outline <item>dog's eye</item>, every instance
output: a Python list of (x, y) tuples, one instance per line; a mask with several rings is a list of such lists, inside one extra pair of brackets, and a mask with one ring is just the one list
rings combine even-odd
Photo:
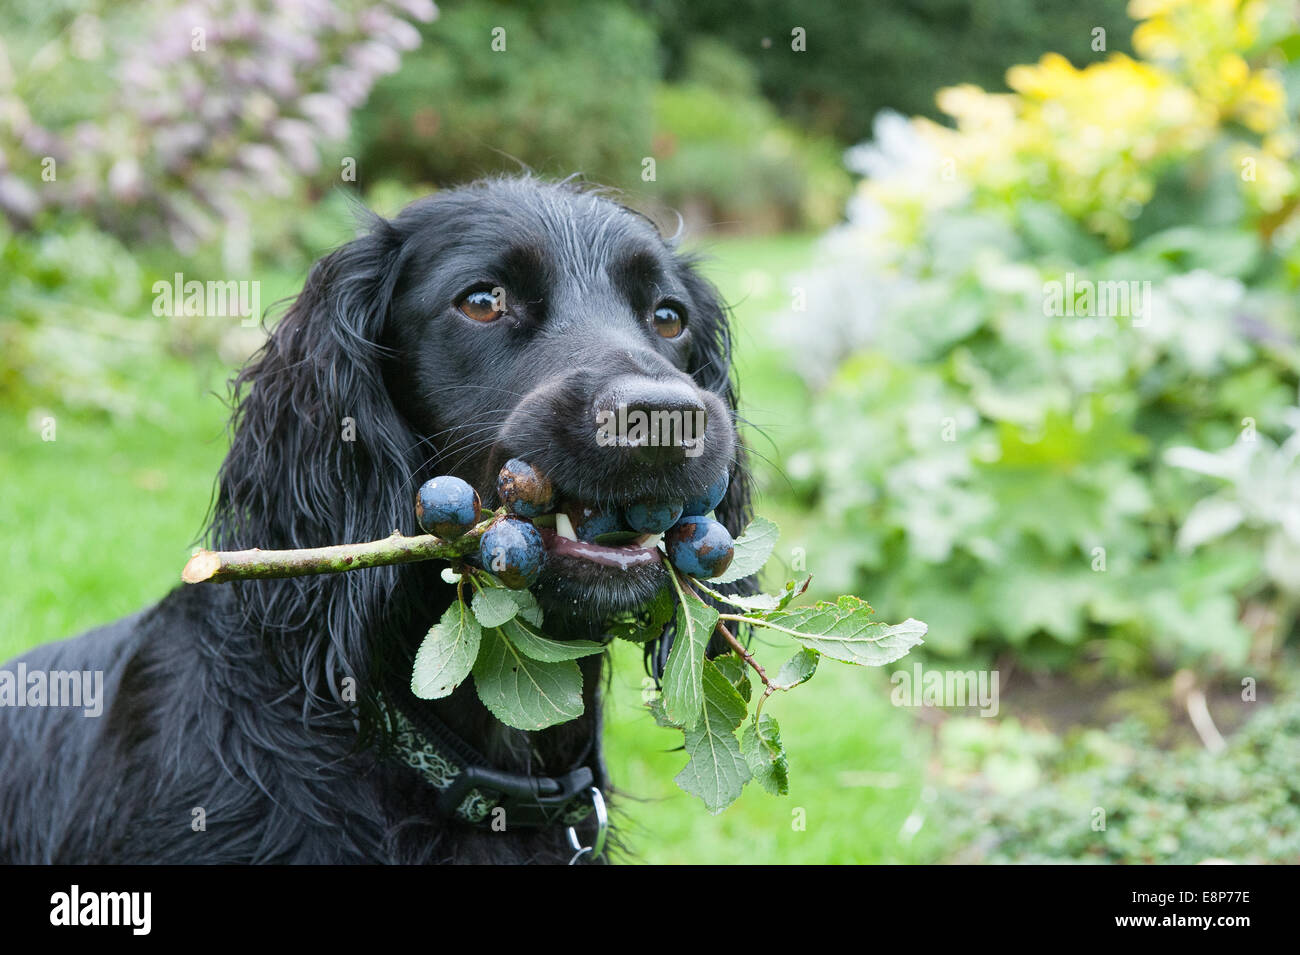
[(652, 326), (659, 335), (666, 338), (674, 338), (681, 334), (685, 324), (684, 318), (681, 311), (677, 307), (670, 305), (662, 305), (654, 311), (651, 322)]
[(481, 322), (491, 322), (505, 314), (505, 297), (504, 290), (498, 287), (491, 289), (481, 289), (469, 292), (461, 298), (457, 305), (458, 309), (469, 318)]

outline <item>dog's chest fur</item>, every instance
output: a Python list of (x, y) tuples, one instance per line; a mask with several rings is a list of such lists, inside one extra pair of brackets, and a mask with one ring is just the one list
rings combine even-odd
[[(34, 650), (31, 665), (57, 666), (60, 656), (88, 658), (105, 669), (106, 706), (93, 733), (85, 733), (80, 712), (46, 712), (40, 741), (23, 738), (36, 724), (7, 716), (13, 732), (0, 734), (0, 760), (12, 768), (9, 785), (0, 788), (0, 811), (12, 821), (0, 842), (0, 859), (13, 862), (144, 863), (329, 863), (564, 862), (572, 856), (563, 829), (499, 831), (441, 819), (432, 809), (436, 792), (411, 769), (371, 748), (358, 749), (355, 715), (338, 707), (321, 705), (304, 721), (302, 684), (270, 667), (261, 641), (213, 626), (237, 611), (228, 589), (192, 588), (176, 591), (149, 611), (73, 640)], [(598, 732), (597, 693), (588, 690), (588, 714), (531, 742), (458, 700), (450, 719), (502, 768), (534, 773), (582, 752), (590, 735)], [(584, 675), (589, 688), (598, 686), (600, 662), (595, 660)]]

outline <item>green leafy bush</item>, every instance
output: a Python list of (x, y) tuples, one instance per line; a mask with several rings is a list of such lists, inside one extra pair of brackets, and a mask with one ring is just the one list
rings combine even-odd
[(977, 719), (955, 720), (945, 727), (945, 746), (955, 773), (941, 795), (949, 835), (963, 847), (954, 861), (969, 863), (1054, 863), (1197, 864), (1207, 860), (1295, 864), (1300, 858), (1300, 706), (1294, 700), (1262, 709), (1217, 755), (1204, 750), (1165, 752), (1153, 747), (1139, 723), (1131, 720), (1118, 725), (1110, 736), (1095, 730), (1076, 735), (1067, 742), (1011, 724), (997, 726)]
[(1185, 447), (1170, 448), (1165, 457), (1167, 463), (1207, 476), (1218, 486), (1194, 505), (1180, 528), (1176, 545), (1185, 553), (1212, 546), (1221, 548), (1225, 540), (1251, 547), (1263, 557), (1262, 574), (1275, 596), (1273, 603), (1280, 633), (1290, 633), (1300, 612), (1300, 407), (1287, 411), (1291, 435), (1279, 444), (1255, 432), (1253, 426), (1241, 435), (1232, 446), (1216, 454)]
[[(648, 154), (653, 126), (653, 94), (658, 75), (655, 38), (649, 24), (628, 8), (586, 0), (557, 6), (538, 2), (512, 3), (481, 0), (444, 7), (438, 20), (423, 30), (425, 41), (419, 50), (406, 56), (401, 70), (379, 82), (357, 126), (360, 174), (444, 184), (502, 171), (517, 171), (522, 161), (541, 173), (565, 175), (578, 172), (595, 181), (622, 183), (639, 176), (641, 157)], [(500, 41), (505, 49), (493, 49), (495, 30)]]
[(841, 163), (840, 148), (830, 140), (812, 138), (779, 117), (773, 107), (760, 96), (752, 66), (726, 47), (703, 39), (692, 47), (689, 68), (680, 82), (661, 86), (655, 96), (655, 133), (653, 154), (658, 164), (654, 183), (633, 182), (634, 192), (710, 225), (744, 224), (752, 228), (826, 227), (836, 222), (852, 184)]
[(15, 53), (0, 39), (0, 215), (17, 228), (29, 228), (43, 212), (69, 210), (97, 221), (105, 230), (131, 238), (164, 236), (186, 252), (228, 227), (246, 224), (245, 207), (269, 196), (286, 197), (295, 183), (320, 173), (331, 146), (346, 138), (351, 113), (363, 104), (376, 78), (396, 70), (402, 54), (420, 42), (412, 21), (426, 22), (437, 15), (433, 0), (342, 0), (326, 5), (274, 3), (269, 0), (191, 0), (150, 5), (92, 3), (78, 13), (61, 7), (0, 13), (6, 39), (14, 23)]
[(122, 414), (138, 410), (139, 400), (131, 397), (130, 374), (164, 345), (164, 332), (156, 323), (132, 322), (129, 313), (148, 310), (140, 266), (118, 240), (88, 225), (55, 227), (36, 235), (14, 235), (0, 223), (0, 357), (0, 400), (25, 404), (45, 403), (69, 407), (91, 407)]
[[(671, 218), (670, 210), (681, 210), (695, 224), (720, 224), (767, 230), (793, 226), (822, 228), (836, 221), (852, 183), (840, 164), (840, 148), (829, 140), (815, 139), (782, 120), (760, 94), (753, 66), (726, 46), (700, 39), (690, 47), (687, 67), (673, 85), (660, 84), (659, 48), (653, 21), (627, 6), (582, 1), (560, 6), (475, 0), (446, 10), (399, 72), (380, 82), (356, 128), (360, 175), (443, 185), (527, 166), (541, 173), (562, 176), (573, 174), (626, 190), (628, 201)], [(645, 176), (647, 158), (658, 166), (652, 179)]]
[[(1300, 185), (1293, 171), (1300, 133), (1283, 91), (1300, 76), (1289, 58), (1297, 23), (1263, 16), (1260, 4), (1207, 8), (1179, 2), (1161, 5), (1134, 37), (1147, 62), (1119, 56), (1079, 71), (1057, 56), (1010, 72), (1014, 95), (991, 95), (970, 87), (940, 93), (956, 129), (886, 114), (877, 120), (875, 141), (851, 157), (866, 179), (850, 207), (850, 224), (827, 237), (818, 267), (794, 282), (806, 295), (806, 312), (788, 315), (788, 347), (816, 391), (812, 428), (788, 467), (799, 498), (815, 510), (821, 532), (818, 585), (868, 591), (887, 615), (903, 606), (931, 623), (930, 650), (952, 654), (1009, 646), (1039, 665), (1099, 658), (1119, 668), (1191, 661), (1233, 667), (1245, 662), (1253, 634), (1241, 621), (1243, 601), (1277, 601), (1256, 540), (1242, 533), (1197, 549), (1177, 546), (1177, 533), (1204, 492), (1196, 477), (1163, 457), (1175, 445), (1220, 450), (1247, 430), (1281, 439), (1296, 401), (1300, 365), (1294, 297), (1300, 273)], [(1275, 638), (1285, 639), (1295, 615), (1282, 614)]]
[[(870, 133), (872, 117), (883, 107), (916, 114), (934, 114), (933, 89), (962, 81), (997, 86), (1007, 65), (1033, 58), (1050, 49), (1059, 50), (1077, 64), (1099, 58), (1094, 30), (1104, 28), (1107, 51), (1126, 50), (1130, 22), (1125, 15), (1126, 0), (893, 0), (847, 0), (813, 5), (802, 0), (640, 0), (659, 22), (671, 82), (679, 81), (692, 46), (703, 35), (724, 43), (757, 71), (763, 95), (787, 118), (804, 128), (854, 143)], [(791, 49), (795, 27), (804, 29), (805, 52)]]

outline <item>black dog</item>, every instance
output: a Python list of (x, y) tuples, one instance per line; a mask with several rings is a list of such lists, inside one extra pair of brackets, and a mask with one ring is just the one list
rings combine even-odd
[[(374, 218), (366, 234), (322, 259), (263, 349), (233, 382), (232, 446), (221, 470), (206, 543), (216, 549), (308, 547), (416, 533), (412, 490), (435, 473), (461, 475), (495, 504), (495, 474), (507, 457), (520, 456), (544, 471), (568, 500), (610, 506), (701, 487), (724, 468), (733, 476), (717, 517), (736, 535), (747, 517), (748, 489), (742, 449), (736, 437), (728, 320), (715, 292), (644, 218), (590, 190), (522, 178), (481, 183), (416, 202), (391, 221)], [(0, 862), (566, 862), (597, 836), (594, 804), (608, 784), (599, 754), (601, 659), (582, 660), (587, 711), (580, 719), (532, 734), (505, 728), (480, 704), (469, 680), (444, 701), (418, 701), (408, 689), (414, 650), (455, 596), (434, 562), (313, 577), (179, 587), (151, 609), (65, 642), (38, 648), (3, 669), (104, 671), (106, 704), (99, 720), (69, 708), (0, 708)], [(552, 554), (535, 590), (553, 637), (598, 637), (609, 614), (639, 607), (667, 581), (659, 564), (624, 572), (578, 556)], [(689, 448), (601, 445), (592, 416), (615, 405), (689, 412), (708, 422), (701, 446)], [(658, 672), (672, 628), (647, 653)]]

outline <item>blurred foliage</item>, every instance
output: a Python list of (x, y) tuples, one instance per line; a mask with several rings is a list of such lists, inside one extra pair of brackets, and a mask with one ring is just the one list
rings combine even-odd
[[(162, 314), (153, 309), (155, 281), (251, 280), (255, 256), (299, 273), (287, 283), (261, 280), (264, 306), (296, 288), (310, 261), (348, 235), (312, 242), (311, 226), (334, 209), (306, 211), (310, 184), (324, 169), (323, 156), (347, 137), (349, 114), (363, 102), (376, 77), (396, 68), (400, 53), (420, 41), (411, 21), (435, 16), (431, 0), (285, 0), (196, 0), (167, 4), (37, 4), (21, 0), (0, 16), (0, 264), (0, 399), (21, 406), (89, 407), (119, 415), (158, 411), (132, 383), (166, 349), (203, 361), (238, 365), (262, 339), (236, 315)], [(290, 216), (262, 201), (270, 194), (300, 213)]]
[[(671, 220), (671, 210), (681, 210), (693, 224), (766, 230), (805, 225), (824, 227), (836, 221), (850, 186), (834, 142), (810, 137), (781, 118), (759, 93), (753, 65), (727, 47), (702, 37), (689, 47), (679, 83), (660, 84), (656, 23), (628, 6), (581, 0), (559, 4), (473, 0), (446, 8), (439, 20), (425, 29), (425, 41), (396, 74), (380, 82), (356, 128), (362, 175), (444, 185), (524, 167), (557, 177), (572, 174), (627, 190), (627, 201)], [(653, 180), (645, 175), (647, 158), (657, 161)]]
[[(827, 238), (817, 267), (794, 281), (807, 294), (806, 311), (785, 314), (790, 351), (818, 392), (808, 433), (788, 469), (798, 497), (819, 515), (819, 585), (869, 594), (883, 614), (912, 613), (931, 624), (927, 647), (941, 655), (1011, 646), (1037, 666), (1096, 659), (1119, 670), (1183, 662), (1239, 668), (1256, 642), (1279, 645), (1295, 623), (1292, 599), (1262, 558), (1259, 538), (1237, 533), (1204, 548), (1177, 547), (1177, 532), (1206, 488), (1162, 457), (1170, 446), (1221, 449), (1247, 433), (1283, 439), (1297, 398), (1296, 288), (1300, 283), (1300, 186), (1295, 175), (1300, 39), (1293, 4), (1170, 0), (1134, 4), (1140, 62), (1119, 54), (1078, 71), (1056, 55), (1010, 71), (1011, 95), (964, 87), (939, 94), (957, 127), (883, 114), (873, 143), (850, 156), (865, 178), (850, 207), (850, 223)], [(1242, 619), (1273, 620), (1254, 633)]]
[[(762, 94), (788, 118), (809, 130), (852, 143), (868, 136), (875, 113), (886, 108), (909, 114), (936, 115), (933, 90), (962, 81), (998, 88), (1008, 64), (1033, 60), (1048, 50), (1057, 50), (1078, 66), (1105, 55), (1094, 50), (1094, 29), (1105, 29), (1105, 50), (1127, 52), (1131, 23), (1125, 15), (1125, 0), (891, 0), (847, 0), (813, 5), (799, 0), (638, 0), (660, 25), (668, 77), (673, 82), (688, 70), (691, 48), (702, 35), (714, 38), (744, 56), (758, 72)], [(806, 53), (792, 50), (792, 30), (797, 26), (806, 30)]]
[(1165, 453), (1167, 463), (1209, 476), (1219, 485), (1211, 493), (1197, 502), (1183, 522), (1176, 541), (1180, 550), (1191, 551), (1211, 545), (1220, 546), (1224, 538), (1243, 539), (1263, 555), (1264, 572), (1279, 591), (1278, 609), (1284, 617), (1279, 626), (1284, 634), (1294, 622), (1300, 598), (1300, 407), (1287, 410), (1290, 435), (1280, 445), (1250, 429), (1226, 450), (1213, 454), (1193, 448), (1173, 447)]
[[(625, 7), (589, 0), (552, 4), (536, 1), (473, 0), (444, 6), (439, 19), (424, 29), (424, 44), (397, 73), (379, 83), (356, 128), (362, 175), (400, 178), (410, 182), (450, 184), (493, 172), (517, 172), (523, 162), (541, 173), (564, 176), (577, 172), (598, 181), (626, 182), (640, 174), (640, 158), (646, 154), (653, 127), (653, 97), (657, 76), (655, 37), (649, 23)], [(494, 30), (500, 29), (504, 49), (493, 50)]]
[(1125, 720), (1108, 733), (1088, 729), (1063, 739), (1007, 721), (999, 723), (972, 718), (948, 720), (941, 735), (941, 757), (947, 768), (940, 799), (947, 836), (963, 847), (953, 861), (965, 863), (1050, 863), (1195, 864), (1208, 861), (1297, 864), (1300, 851), (1300, 702), (1292, 700), (1265, 707), (1230, 740), (1225, 751), (1216, 754), (1203, 750), (1166, 752), (1155, 747), (1139, 720)]
[(0, 355), (0, 398), (55, 403), (71, 407), (92, 406), (123, 414), (136, 409), (138, 400), (131, 396), (130, 373), (133, 366), (159, 352), (164, 330), (156, 323), (132, 322), (123, 315), (143, 308), (145, 287), (138, 264), (118, 240), (86, 224), (47, 232), (19, 241), (0, 223)]
[(655, 96), (655, 136), (652, 154), (657, 159), (656, 182), (636, 184), (635, 195), (649, 198), (664, 211), (681, 210), (690, 226), (734, 227), (738, 222), (753, 230), (772, 231), (808, 226), (824, 228), (836, 222), (853, 183), (842, 165), (840, 148), (831, 140), (811, 138), (778, 117), (773, 107), (759, 95), (751, 65), (724, 46), (703, 39), (692, 47), (689, 66), (679, 83), (661, 85)]
[[(444, 184), (525, 166), (554, 175), (574, 174), (629, 190), (629, 201), (653, 211), (682, 210), (689, 222), (735, 228), (823, 227), (837, 220), (847, 186), (836, 155), (839, 143), (861, 139), (875, 110), (886, 105), (917, 112), (933, 111), (932, 89), (958, 80), (995, 81), (1009, 63), (1056, 47), (1082, 63), (1094, 59), (1092, 30), (1102, 26), (1122, 45), (1128, 26), (1121, 0), (999, 4), (969, 0), (917, 0), (902, 4), (798, 5), (784, 0), (729, 3), (659, 0), (627, 3), (468, 0), (446, 6), (438, 23), (424, 28), (425, 42), (396, 75), (381, 81), (357, 130), (364, 175)], [(790, 50), (792, 24), (806, 28), (813, 53)], [(641, 179), (643, 157), (654, 157), (661, 166), (654, 182)], [(504, 49), (493, 48), (494, 30), (503, 30)]]
[(377, 77), (396, 70), (402, 54), (419, 44), (420, 35), (410, 21), (427, 21), (437, 15), (432, 0), (190, 0), (164, 5), (92, 3), (74, 16), (67, 10), (58, 19), (36, 13), (45, 34), (32, 33), (32, 22), (16, 15), (22, 47), (10, 55), (7, 43), (0, 42), (0, 211), (15, 227), (29, 227), (43, 210), (74, 210), (119, 236), (164, 235), (185, 252), (223, 228), (238, 231), (248, 204), (268, 195), (288, 197), (294, 183), (321, 170), (321, 148), (346, 138), (350, 113), (364, 103)]

